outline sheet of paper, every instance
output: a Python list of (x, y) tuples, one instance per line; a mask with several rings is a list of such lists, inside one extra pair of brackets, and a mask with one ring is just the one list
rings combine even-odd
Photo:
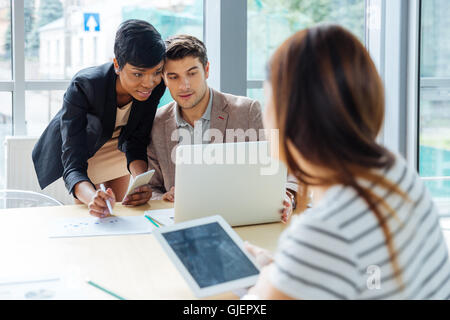
[(61, 278), (55, 277), (43, 277), (45, 278), (24, 279), (16, 278), (18, 279), (2, 280), (0, 283), (0, 300), (54, 300), (81, 299), (87, 295), (79, 289), (75, 290), (67, 288)]
[(94, 217), (74, 218), (64, 218), (55, 220), (50, 226), (49, 231), (49, 238), (72, 237), (105, 236), (120, 235), (145, 234), (150, 234), (156, 227), (143, 216), (114, 216), (102, 219)]
[(172, 208), (170, 209), (165, 209), (151, 210), (145, 211), (145, 214), (154, 220), (159, 224), (163, 226), (168, 226), (174, 224), (174, 209)]
[(33, 276), (15, 276), (8, 278), (4, 277), (0, 279), (0, 300), (84, 300), (88, 299), (99, 300), (116, 300), (117, 298), (88, 284), (87, 281), (81, 281), (81, 279), (73, 279), (70, 277), (62, 275), (51, 276), (47, 275), (37, 275)]

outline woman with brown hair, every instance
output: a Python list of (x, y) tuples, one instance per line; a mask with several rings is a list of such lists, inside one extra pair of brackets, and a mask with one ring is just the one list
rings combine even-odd
[(245, 298), (277, 299), (450, 299), (450, 264), (446, 245), (438, 220), (438, 213), (429, 193), (415, 171), (407, 166), (401, 156), (392, 153), (375, 141), (384, 120), (384, 92), (382, 82), (366, 49), (351, 33), (336, 25), (322, 25), (296, 33), (281, 45), (270, 60), (265, 90), (267, 103), (265, 116), (266, 128), (279, 130), (280, 159), (286, 163), (291, 171), (313, 194), (313, 207), (294, 217), (280, 239), (277, 251), (273, 260), (267, 252), (249, 244), (247, 248), (264, 265), (257, 283)]

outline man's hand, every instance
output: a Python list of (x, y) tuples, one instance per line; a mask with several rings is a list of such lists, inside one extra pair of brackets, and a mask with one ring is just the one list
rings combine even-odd
[(162, 199), (166, 201), (173, 202), (174, 202), (174, 200), (175, 194), (174, 196), (175, 191), (175, 187), (171, 187), (171, 189), (162, 196)]
[(287, 191), (285, 197), (285, 198), (283, 201), (283, 207), (280, 211), (281, 215), (281, 220), (283, 223), (287, 223), (291, 216), (293, 211), (293, 203), (294, 199), (292, 194), (291, 193)]

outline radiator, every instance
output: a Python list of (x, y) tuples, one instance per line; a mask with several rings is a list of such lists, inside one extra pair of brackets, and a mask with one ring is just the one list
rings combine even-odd
[(73, 198), (68, 192), (62, 179), (61, 178), (42, 190), (39, 185), (32, 160), (32, 149), (39, 138), (33, 137), (10, 136), (5, 138), (6, 172), (6, 189), (27, 190), (45, 194), (65, 204), (74, 204)]

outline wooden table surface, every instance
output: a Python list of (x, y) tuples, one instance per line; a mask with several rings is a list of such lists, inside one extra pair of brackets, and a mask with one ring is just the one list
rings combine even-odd
[[(88, 278), (126, 299), (196, 299), (190, 289), (152, 234), (139, 235), (106, 236), (71, 238), (48, 238), (48, 228), (53, 219), (64, 217), (88, 217), (87, 207), (83, 205), (73, 205), (58, 207), (46, 207), (0, 210), (0, 274), (2, 278), (44, 274), (68, 274), (81, 279)], [(276, 249), (278, 238), (285, 227), (282, 223), (267, 224), (234, 228), (241, 238), (271, 251)], [(163, 201), (150, 201), (147, 205), (133, 208), (122, 206), (119, 202), (114, 209), (115, 216), (141, 215), (147, 210), (171, 208), (173, 204)], [(90, 298), (98, 299), (112, 298), (108, 295), (93, 292), (98, 290), (91, 290)], [(237, 297), (231, 293), (209, 298), (216, 299), (232, 299)]]

